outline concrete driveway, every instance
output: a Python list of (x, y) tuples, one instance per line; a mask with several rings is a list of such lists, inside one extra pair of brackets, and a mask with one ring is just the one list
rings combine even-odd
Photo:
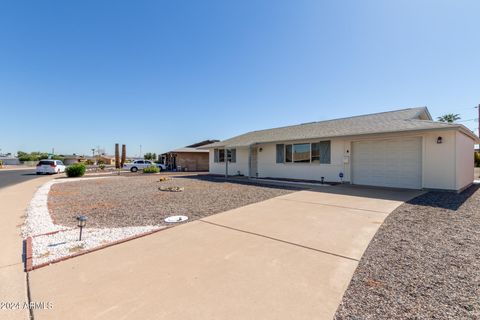
[(388, 214), (403, 202), (422, 193), (417, 191), (393, 190), (339, 186), (322, 188), (317, 191), (301, 191), (215, 215), (142, 238), (30, 272), (31, 297), (33, 301), (48, 301), (53, 303), (52, 310), (34, 310), (35, 319), (211, 319), (328, 319), (332, 318), (361, 256), (375, 233)]

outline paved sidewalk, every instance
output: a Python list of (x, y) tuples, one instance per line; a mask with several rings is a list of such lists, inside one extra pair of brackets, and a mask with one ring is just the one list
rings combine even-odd
[(399, 191), (360, 188), (334, 187), (318, 191), (302, 191), (239, 208), (76, 258), (30, 272), (32, 298), (36, 301), (51, 301), (53, 310), (35, 310), (35, 319), (196, 319), (331, 319), (334, 314), (361, 256), (380, 225), (389, 213), (406, 200), (418, 195), (419, 191)]
[[(13, 186), (4, 188), (0, 190), (0, 241), (1, 245), (0, 264), (0, 302), (20, 303), (20, 308), (27, 301), (26, 280), (26, 276), (22, 259), (22, 247), (21, 226), (23, 224), (25, 211), (36, 189), (52, 177), (43, 177), (18, 184)], [(28, 319), (29, 315), (28, 310), (10, 310), (0, 309), (0, 319)]]

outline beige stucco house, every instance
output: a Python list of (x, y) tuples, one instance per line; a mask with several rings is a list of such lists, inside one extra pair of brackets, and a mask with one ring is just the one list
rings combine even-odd
[(463, 125), (433, 121), (427, 107), (420, 107), (297, 125), (251, 132), (202, 147), (209, 150), (209, 173), (225, 175), (227, 167), (225, 161), (229, 157), (228, 175), (243, 175), (255, 178), (275, 178), (328, 181), (375, 186), (421, 189), (461, 190), (472, 184), (474, 176), (473, 171), (474, 165), (473, 154), (474, 144), (479, 142), (478, 137)]

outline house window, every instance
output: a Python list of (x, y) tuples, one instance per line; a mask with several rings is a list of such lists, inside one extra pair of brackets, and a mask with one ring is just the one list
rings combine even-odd
[(319, 143), (320, 159), (320, 163), (323, 164), (330, 164), (331, 162), (331, 142), (329, 141), (322, 141)]
[(225, 161), (225, 149), (218, 149), (218, 153), (219, 155), (218, 160), (220, 161), (217, 161), (221, 163)]
[(314, 163), (320, 163), (320, 143), (312, 143), (311, 146), (311, 162)]
[(285, 148), (284, 144), (277, 144), (276, 147), (276, 163), (284, 163), (285, 155)]
[(316, 143), (292, 144), (276, 144), (276, 163), (310, 163), (331, 164), (331, 141), (321, 141)]
[(292, 153), (292, 146), (290, 143), (289, 145), (285, 145), (285, 162), (287, 163), (291, 163), (293, 158)]
[[(227, 154), (227, 158), (229, 161), (230, 162), (235, 163), (236, 161), (236, 149), (214, 149), (214, 162), (216, 163), (220, 163), (225, 162), (225, 154)], [(227, 152), (224, 151), (227, 150)]]
[(227, 149), (227, 159), (232, 163), (236, 163), (236, 149)]
[(310, 144), (294, 144), (293, 147), (293, 162), (298, 163), (309, 163), (310, 161)]

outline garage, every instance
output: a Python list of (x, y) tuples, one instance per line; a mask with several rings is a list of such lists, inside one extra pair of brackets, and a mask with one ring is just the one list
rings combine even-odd
[(410, 137), (391, 139), (356, 141), (352, 143), (352, 180), (353, 184), (390, 187), (418, 189), (422, 188), (422, 137)]

